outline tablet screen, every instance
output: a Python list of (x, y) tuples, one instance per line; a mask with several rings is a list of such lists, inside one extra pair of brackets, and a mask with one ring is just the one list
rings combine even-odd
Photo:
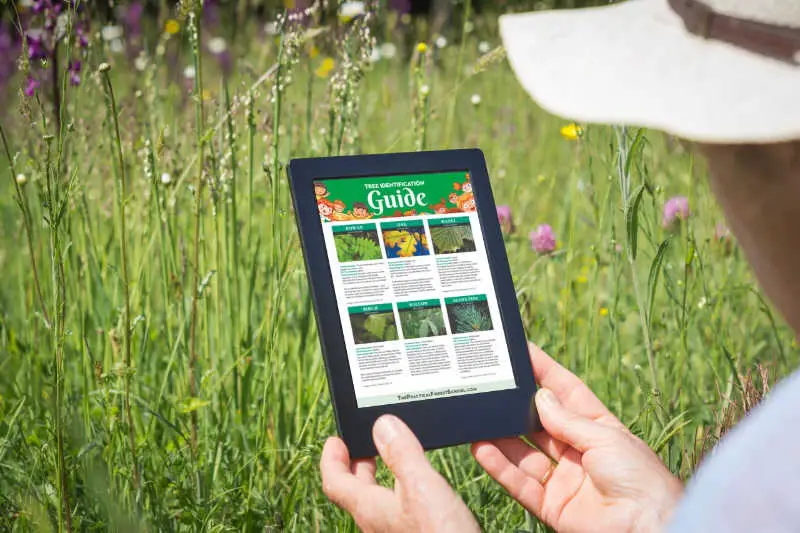
[(354, 387), (358, 408), (495, 391), (515, 388), (516, 385), (468, 171), (393, 176), (325, 179), (313, 182)]

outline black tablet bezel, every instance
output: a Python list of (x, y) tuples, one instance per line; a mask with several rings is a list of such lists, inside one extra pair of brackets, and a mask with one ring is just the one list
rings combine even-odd
[[(307, 272), (338, 430), (348, 447), (352, 458), (372, 457), (377, 454), (370, 432), (375, 420), (382, 414), (391, 413), (403, 419), (415, 433), (426, 450), (483, 440), (522, 435), (541, 428), (532, 400), (536, 390), (526, 340), (484, 156), (480, 149), (453, 150), (295, 159), (289, 163), (289, 179)], [(358, 408), (345, 346), (343, 330), (336, 303), (335, 292), (313, 186), (315, 180), (430, 173), (468, 170), (483, 235), (517, 388), (491, 392), (362, 408)]]

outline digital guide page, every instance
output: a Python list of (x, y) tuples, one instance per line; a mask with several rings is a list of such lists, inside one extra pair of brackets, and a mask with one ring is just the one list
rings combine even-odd
[(468, 171), (412, 175), (319, 180), (314, 186), (358, 406), (365, 407), (510, 389), (516, 387)]

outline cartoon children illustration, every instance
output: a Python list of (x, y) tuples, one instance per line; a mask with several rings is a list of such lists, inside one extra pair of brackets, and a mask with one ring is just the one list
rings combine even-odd
[(457, 204), (458, 202), (458, 197), (457, 193), (453, 192), (451, 194), (450, 192), (448, 199), (451, 204)]
[[(431, 206), (433, 209), (435, 214), (440, 215), (461, 212), (461, 210), (456, 207), (448, 207), (444, 199), (442, 198), (439, 203), (435, 204)], [(450, 203), (456, 203), (457, 197), (454, 197)]]
[(467, 212), (476, 210), (474, 195), (471, 192), (460, 195), (458, 199), (458, 206), (461, 211)]
[(447, 209), (446, 204), (444, 199), (442, 198), (438, 204), (431, 205), (433, 209), (436, 214), (443, 214), (447, 213)]
[(334, 211), (333, 216), (334, 220), (351, 220), (352, 216), (344, 212), (346, 206), (342, 200), (337, 199), (333, 203), (333, 207)]
[(357, 219), (368, 219), (373, 217), (369, 212), (367, 206), (363, 203), (357, 202), (353, 204), (352, 218)]
[(461, 189), (465, 194), (468, 193), (472, 193), (472, 185), (470, 181), (466, 181), (466, 182), (462, 184)]
[(320, 198), (317, 202), (320, 215), (322, 220), (326, 222), (332, 221), (332, 216), (334, 212), (334, 204), (328, 200), (324, 198)]
[(324, 198), (328, 197), (330, 193), (329, 192), (325, 184), (317, 181), (313, 183), (315, 194), (317, 199)]

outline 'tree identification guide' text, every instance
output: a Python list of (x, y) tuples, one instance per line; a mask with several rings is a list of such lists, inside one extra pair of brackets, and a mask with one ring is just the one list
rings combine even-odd
[(327, 179), (315, 182), (314, 186), (358, 407), (365, 407), (502, 390), (516, 387), (468, 172), (449, 172), (402, 176)]

